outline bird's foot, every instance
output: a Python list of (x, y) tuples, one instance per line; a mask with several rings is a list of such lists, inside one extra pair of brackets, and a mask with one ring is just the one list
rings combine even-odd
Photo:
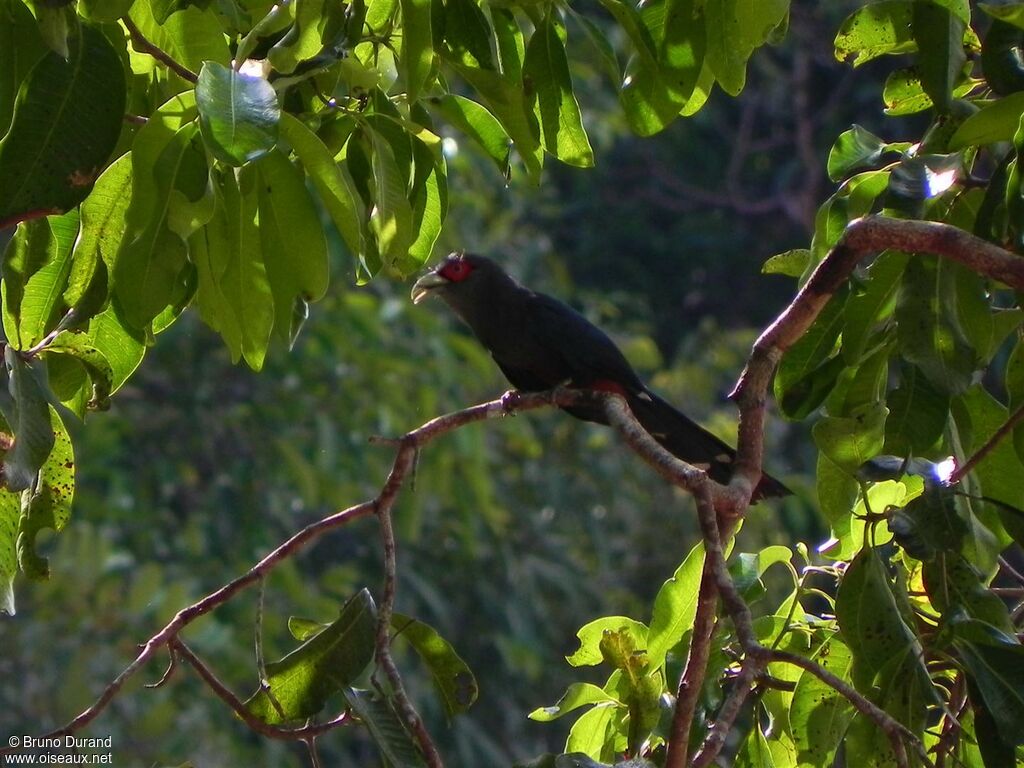
[(515, 415), (517, 407), (521, 401), (521, 393), (517, 390), (508, 390), (500, 398), (501, 405), (505, 415)]

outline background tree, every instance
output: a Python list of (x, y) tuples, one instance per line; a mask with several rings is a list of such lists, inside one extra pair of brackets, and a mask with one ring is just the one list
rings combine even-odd
[[(410, 275), (433, 250), (470, 244), (509, 261), (533, 284), (567, 294), (575, 280), (588, 313), (623, 331), (629, 356), (651, 373), (655, 386), (728, 435), (736, 423), (727, 410), (710, 412), (784, 294), (747, 287), (743, 255), (812, 244), (769, 261), (769, 270), (808, 278), (852, 219), (881, 209), (888, 217), (940, 221), (1016, 249), (1017, 4), (887, 2), (826, 12), (809, 3), (617, 3), (578, 7), (411, 2), (240, 4), (77, 3), (60, 9), (6, 0), (0, 7), (0, 220), (20, 223), (3, 261), (3, 311), (10, 396), (0, 525), (0, 577), (43, 576), (36, 538), (65, 525), (77, 474), (75, 529), (45, 548), (53, 556), (54, 580), (23, 591), (22, 617), (2, 624), (4, 723), (13, 734), (55, 728), (92, 704), (96, 691), (135, 655), (134, 644), (304, 525), (378, 492), (392, 457), (370, 434), (398, 435), (415, 423), (501, 390), (489, 359), (432, 313), (408, 311), (404, 287), (378, 277)], [(463, 429), (422, 453), (416, 490), (396, 507), (400, 609), (439, 628), (478, 673), (481, 700), (469, 716), (438, 725), (470, 699), (464, 666), (423, 624), (395, 625), (424, 655), (398, 657), (410, 691), (407, 701), (369, 657), (388, 646), (366, 633), (376, 608), (358, 590), (382, 578), (373, 526), (355, 522), (286, 560), (261, 587), (255, 671), (250, 652), (255, 605), (241, 599), (167, 640), (180, 666), (197, 651), (236, 692), (268, 682), (246, 707), (264, 729), (326, 705), (368, 729), (312, 738), (314, 759), (416, 764), (425, 745), (390, 720), (389, 708), (415, 701), (450, 764), (507, 764), (555, 748), (566, 732), (524, 727), (523, 713), (554, 698), (581, 670), (561, 669), (551, 661), (574, 628), (607, 611), (648, 623), (614, 617), (589, 624), (574, 664), (605, 661), (538, 720), (594, 703), (545, 764), (610, 763), (626, 754), (680, 766), (679, 722), (710, 760), (727, 732), (736, 762), (754, 764), (888, 764), (905, 759), (1011, 765), (1022, 719), (1018, 611), (991, 578), (1013, 573), (1009, 541), (1019, 541), (1020, 463), (1010, 433), (1019, 319), (1012, 268), (996, 281), (914, 252), (953, 252), (956, 240), (853, 227), (829, 263), (883, 252), (866, 270), (821, 291), (833, 299), (784, 358), (774, 384), (782, 413), (815, 420), (816, 457), (801, 430), (768, 436), (792, 445), (794, 469), (817, 462), (817, 498), (834, 544), (814, 565), (795, 541), (822, 540), (810, 492), (744, 522), (731, 581), (756, 615), (730, 607), (704, 640), (682, 629), (713, 616), (713, 599), (696, 606), (702, 552), (695, 550), (664, 587), (694, 537), (692, 519), (613, 436), (553, 418)], [(249, 739), (228, 709), (181, 672), (155, 693), (121, 693), (94, 726), (141, 762), (282, 761), (280, 742)], [(881, 81), (834, 69), (828, 40), (860, 65), (887, 54), (912, 54), (890, 75), (884, 59), (865, 65), (886, 79), (882, 99), (897, 121), (871, 119)], [(923, 490), (921, 459), (979, 456), (956, 488)], [(689, 653), (715, 649), (687, 678), (702, 695), (659, 709)], [(295, 657), (312, 674), (308, 688), (284, 685), (276, 659), (307, 639)], [(756, 643), (814, 660), (836, 676), (768, 659)], [(838, 191), (815, 214), (826, 168)], [(705, 567), (701, 590), (732, 588)], [(77, 417), (113, 403), (115, 409), (77, 428)], [(243, 359), (270, 376), (253, 377), (228, 365)], [(340, 619), (311, 640), (319, 625), (284, 618)], [(795, 303), (808, 323), (822, 303)], [(167, 655), (147, 657), (155, 680)]]

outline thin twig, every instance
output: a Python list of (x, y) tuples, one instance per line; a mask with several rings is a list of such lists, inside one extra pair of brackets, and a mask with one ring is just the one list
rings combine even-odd
[[(168, 646), (178, 633), (196, 619), (228, 601), (236, 594), (256, 582), (265, 574), (302, 548), (327, 532), (373, 512), (373, 502), (365, 502), (334, 514), (307, 526), (275, 549), (249, 571), (193, 604), (179, 611), (167, 625), (147, 641), (135, 659), (112, 681), (108, 684), (96, 701), (64, 726), (44, 735), (44, 737), (62, 737), (80, 730), (86, 726), (102, 712), (120, 691), (126, 682), (132, 677), (163, 647)], [(2, 747), (0, 754), (4, 754), (8, 748)]]
[(129, 33), (133, 47), (138, 52), (148, 54), (165, 65), (183, 79), (192, 83), (196, 83), (198, 79), (196, 73), (177, 61), (167, 53), (147, 39), (135, 24), (127, 15), (121, 19)]
[(949, 484), (953, 486), (969, 473), (1007, 436), (1024, 417), (1024, 403), (1014, 411), (1003, 425), (961, 466), (956, 469), (950, 477)]
[[(161, 630), (148, 639), (134, 660), (111, 681), (91, 705), (62, 727), (45, 734), (40, 738), (59, 738), (79, 731), (99, 716), (119, 693), (127, 681), (142, 669), (164, 647), (169, 647), (183, 629), (197, 619), (229, 601), (238, 593), (256, 583), (278, 565), (327, 532), (363, 517), (378, 513), (383, 506), (389, 509), (420, 448), (440, 436), (474, 422), (503, 417), (509, 413), (565, 405), (609, 406), (609, 413), (615, 414), (617, 423), (639, 441), (635, 448), (647, 462), (663, 471), (670, 464), (680, 473), (674, 482), (682, 488), (703, 478), (716, 493), (723, 490), (721, 486), (706, 480), (704, 473), (674, 458), (650, 437), (643, 441), (635, 432), (644, 433), (621, 398), (614, 395), (559, 388), (550, 392), (519, 393), (513, 398), (502, 398), (434, 418), (406, 434), (384, 489), (378, 498), (360, 503), (308, 525), (276, 548), (247, 572), (177, 613)], [(393, 684), (397, 669), (385, 670)], [(10, 753), (11, 747), (0, 747), (0, 754)]]
[(376, 641), (376, 659), (388, 678), (398, 711), (405, 725), (415, 737), (427, 763), (430, 768), (443, 768), (443, 761), (425, 725), (408, 696), (391, 652), (391, 636), (390, 629), (397, 586), (397, 547), (391, 517), (391, 512), (406, 475), (410, 473), (415, 461), (416, 447), (413, 441), (401, 445), (393, 468), (376, 502), (376, 512), (380, 525), (384, 556), (385, 579), (382, 599), (378, 611), (378, 621)]

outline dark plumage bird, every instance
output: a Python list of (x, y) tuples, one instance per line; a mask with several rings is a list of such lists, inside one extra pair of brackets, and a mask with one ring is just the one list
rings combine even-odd
[[(416, 304), (431, 294), (439, 296), (466, 322), (514, 387), (527, 392), (550, 390), (558, 385), (615, 392), (623, 396), (641, 425), (667, 450), (684, 461), (705, 468), (714, 481), (727, 482), (731, 475), (736, 451), (649, 390), (643, 383), (619, 349), (605, 333), (563, 302), (520, 285), (491, 260), (477, 255), (451, 254), (414, 284), (411, 297)], [(790, 494), (784, 484), (763, 474), (752, 500)], [(607, 425), (607, 419), (600, 409), (567, 406), (564, 410), (581, 419)]]

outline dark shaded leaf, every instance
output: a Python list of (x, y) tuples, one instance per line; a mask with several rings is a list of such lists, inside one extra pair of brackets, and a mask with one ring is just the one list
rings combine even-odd
[(410, 735), (403, 726), (401, 720), (389, 702), (370, 691), (349, 688), (345, 690), (345, 695), (353, 711), (367, 727), (376, 745), (393, 768), (422, 768), (425, 764)]
[(68, 61), (51, 51), (37, 62), (20, 88), (11, 129), (0, 143), (0, 229), (30, 214), (63, 212), (73, 207), (85, 198), (114, 148), (120, 134), (126, 99), (125, 83), (121, 61), (104, 34), (91, 26), (82, 23), (79, 33), (70, 38)]
[(1024, 647), (1013, 638), (980, 621), (972, 619), (953, 623), (954, 638), (953, 644), (960, 654), (974, 685), (980, 694), (1002, 740), (1007, 744), (1017, 745), (1024, 744), (1024, 730), (1019, 726), (1024, 720)]
[(968, 343), (958, 318), (956, 287), (947, 264), (929, 258), (915, 257), (908, 262), (903, 278), (896, 310), (898, 326), (897, 339), (904, 358), (918, 367), (934, 386), (943, 392), (954, 394), (962, 392), (970, 385), (975, 367), (975, 354)]
[(7, 346), (4, 353), (9, 380), (8, 387), (13, 402), (9, 401), (5, 408), (4, 416), (13, 433), (15, 445), (4, 455), (3, 470), (3, 484), (9, 491), (21, 491), (32, 486), (39, 471), (54, 448), (55, 436), (52, 428), (48, 395), (43, 385), (34, 373), (32, 365), (27, 362), (11, 347)]
[(922, 87), (939, 111), (944, 112), (948, 110), (953, 94), (953, 89), (966, 59), (963, 42), (967, 21), (956, 16), (940, 4), (928, 2), (917, 2), (913, 4), (912, 33), (919, 50), (917, 65)]

